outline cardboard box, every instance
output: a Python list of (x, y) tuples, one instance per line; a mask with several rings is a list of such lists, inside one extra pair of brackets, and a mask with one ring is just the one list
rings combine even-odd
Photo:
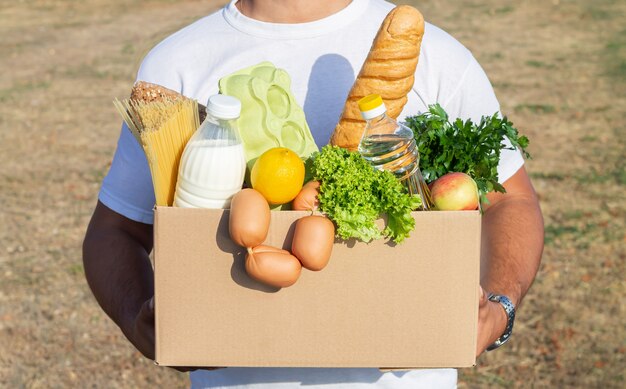
[[(228, 211), (157, 207), (155, 211), (155, 270), (156, 358), (157, 364), (169, 366), (322, 367), (391, 367), (396, 368), (465, 367), (474, 365), (477, 329), (481, 215), (477, 212), (415, 212), (416, 229), (404, 243), (395, 245), (381, 240), (369, 243), (336, 241), (329, 265), (319, 273), (305, 270), (295, 285), (279, 290), (264, 286), (249, 278), (244, 269), (245, 249), (235, 245), (228, 236)], [(267, 244), (289, 249), (294, 221), (308, 212), (283, 211), (273, 213)]]

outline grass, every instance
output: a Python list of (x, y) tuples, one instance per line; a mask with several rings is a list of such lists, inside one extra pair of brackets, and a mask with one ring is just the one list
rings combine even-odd
[(556, 108), (552, 105), (548, 104), (540, 104), (527, 103), (523, 104), (519, 104), (514, 107), (515, 112), (519, 112), (528, 111), (534, 114), (541, 114), (552, 113), (556, 112)]
[(37, 81), (32, 81), (18, 82), (9, 88), (0, 90), (0, 102), (3, 103), (15, 100), (22, 94), (35, 91), (41, 91), (49, 89), (51, 85), (50, 81), (35, 80)]
[(611, 225), (609, 228), (606, 228), (602, 231), (604, 242), (623, 242), (626, 236), (622, 227), (620, 226)]
[(496, 8), (494, 12), (497, 15), (507, 14), (512, 12), (516, 9), (512, 6), (503, 6), (505, 7)]
[(537, 68), (554, 69), (555, 67), (554, 65), (550, 64), (537, 60), (528, 60), (525, 64), (531, 67)]
[(548, 246), (565, 240), (570, 241), (576, 241), (586, 236), (595, 231), (599, 227), (594, 223), (586, 223), (581, 226), (576, 225), (556, 224), (549, 224), (545, 226), (545, 242)]
[(584, 17), (589, 17), (595, 20), (605, 20), (610, 19), (612, 15), (611, 14), (609, 10), (601, 9), (603, 8), (593, 7), (589, 7), (584, 14)]
[(121, 49), (121, 54), (129, 55), (130, 54), (134, 54), (136, 49), (135, 49), (134, 45), (130, 42), (126, 42)]
[(578, 183), (583, 184), (587, 184), (592, 183), (596, 184), (601, 183), (612, 183), (619, 186), (626, 186), (626, 163), (620, 161), (604, 170), (600, 170), (593, 167), (586, 173), (574, 176)]
[(626, 28), (618, 33), (613, 35), (613, 37), (606, 43), (604, 51), (606, 74), (622, 85), (626, 83)]
[(599, 106), (586, 107), (584, 112), (603, 113), (609, 111), (610, 111), (611, 107), (610, 105), (603, 105)]
[(84, 63), (77, 66), (69, 67), (62, 71), (62, 75), (65, 77), (74, 79), (76, 78), (91, 79), (95, 79), (115, 81), (125, 80), (128, 77), (120, 72), (116, 72), (108, 70), (103, 70), (99, 68), (99, 65), (95, 64), (86, 64)]
[(577, 210), (570, 210), (572, 211), (568, 211), (563, 214), (563, 218), (566, 220), (578, 220), (584, 217), (588, 217), (592, 215), (593, 214), (589, 211)]
[(101, 183), (109, 169), (109, 168), (108, 164), (106, 167), (102, 168), (97, 168), (93, 167), (87, 170), (85, 174), (82, 177), (88, 182), (94, 183), (98, 184)]
[(569, 177), (568, 176), (568, 175), (558, 172), (547, 172), (535, 171), (531, 171), (529, 174), (532, 179), (553, 181), (562, 181)]
[(598, 140), (598, 138), (597, 136), (589, 135), (585, 135), (581, 137), (580, 136), (579, 141), (582, 142), (589, 143), (594, 142)]
[(84, 274), (84, 269), (82, 265), (83, 264), (72, 264), (67, 267), (67, 269), (68, 273), (74, 276), (81, 276), (81, 278)]

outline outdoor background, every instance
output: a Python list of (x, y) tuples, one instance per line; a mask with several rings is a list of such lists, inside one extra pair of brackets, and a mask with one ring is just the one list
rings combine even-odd
[[(142, 56), (162, 38), (222, 5), (224, 1), (52, 0), (0, 1), (0, 260), (0, 387), (185, 387), (187, 376), (152, 364), (135, 351), (99, 308), (85, 283), (81, 257), (81, 241), (96, 201), (99, 185), (109, 166), (119, 132), (120, 119), (111, 101), (128, 95)], [(537, 387), (624, 388), (626, 359), (625, 273), (626, 167), (626, 0), (423, 0), (414, 2), (429, 21), (445, 29), (471, 49), (491, 78), (504, 112), (531, 141), (527, 166), (541, 200), (546, 224), (546, 246), (540, 272), (519, 313), (513, 339), (503, 348), (480, 358), (477, 367), (460, 371), (460, 387)]]

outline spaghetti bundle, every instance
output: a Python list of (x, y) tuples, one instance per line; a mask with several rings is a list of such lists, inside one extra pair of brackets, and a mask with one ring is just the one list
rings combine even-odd
[(150, 168), (157, 206), (171, 206), (173, 203), (180, 159), (185, 146), (190, 138), (199, 126), (198, 103), (194, 100), (181, 97), (165, 98), (160, 101), (151, 101), (147, 102), (128, 99), (123, 101), (115, 100), (114, 104), (135, 137), (142, 146)]

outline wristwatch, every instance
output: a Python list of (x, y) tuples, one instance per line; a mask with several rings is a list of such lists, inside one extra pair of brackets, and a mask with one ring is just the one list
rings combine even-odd
[(515, 307), (514, 305), (507, 296), (490, 293), (488, 296), (488, 300), (493, 302), (497, 302), (501, 304), (504, 309), (507, 316), (507, 324), (503, 334), (491, 345), (485, 350), (491, 351), (501, 346), (508, 341), (512, 333), (513, 326), (515, 318)]

